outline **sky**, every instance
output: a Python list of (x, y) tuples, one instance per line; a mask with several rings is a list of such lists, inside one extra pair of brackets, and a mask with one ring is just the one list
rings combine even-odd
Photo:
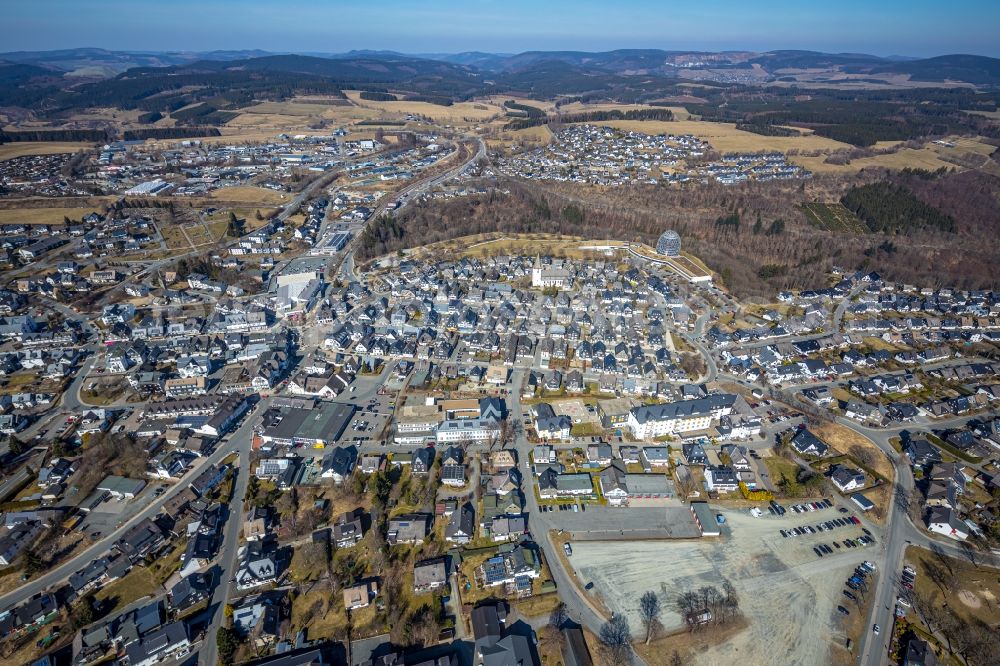
[(4, 22), (0, 25), (0, 50), (43, 50), (77, 47), (100, 47), (112, 50), (197, 51), (255, 49), (283, 52), (339, 53), (355, 49), (393, 50), (408, 53), (451, 53), (472, 50), (514, 54), (526, 50), (607, 50), (619, 48), (660, 48), (670, 50), (749, 50), (800, 49), (924, 57), (952, 53), (1000, 56), (1000, 3), (996, 0), (838, 0), (819, 3), (808, 0), (574, 0), (2, 0)]

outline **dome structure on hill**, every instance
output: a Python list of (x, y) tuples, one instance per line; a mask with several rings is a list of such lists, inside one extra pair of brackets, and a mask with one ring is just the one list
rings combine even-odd
[(666, 230), (659, 238), (657, 242), (656, 249), (657, 253), (666, 256), (680, 256), (681, 240), (679, 235), (676, 231), (670, 230)]

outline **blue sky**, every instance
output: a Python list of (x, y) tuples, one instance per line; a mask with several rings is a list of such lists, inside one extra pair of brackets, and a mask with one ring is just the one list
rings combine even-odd
[(275, 51), (341, 52), (353, 49), (388, 49), (411, 53), (468, 51), (517, 52), (528, 50), (605, 50), (617, 48), (656, 48), (686, 50), (768, 50), (785, 48), (923, 56), (960, 52), (1000, 56), (1000, 1), (838, 0), (819, 3), (808, 0), (681, 0), (351, 0), (3, 0), (0, 50), (36, 50), (88, 46), (120, 50), (200, 50), (256, 48)]

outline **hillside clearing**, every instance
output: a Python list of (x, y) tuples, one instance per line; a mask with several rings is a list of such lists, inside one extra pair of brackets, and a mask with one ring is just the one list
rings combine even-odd
[(863, 234), (871, 233), (865, 224), (841, 203), (823, 203), (815, 202), (801, 205), (809, 223), (821, 229), (837, 232)]

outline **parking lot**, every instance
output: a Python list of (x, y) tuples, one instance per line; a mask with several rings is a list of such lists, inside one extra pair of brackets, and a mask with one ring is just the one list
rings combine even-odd
[(363, 401), (354, 400), (348, 401), (358, 409), (348, 424), (341, 438), (341, 443), (359, 445), (371, 442), (376, 442), (390, 420), (394, 409), (392, 396), (375, 395)]
[[(573, 543), (573, 556), (569, 559), (582, 581), (595, 583), (592, 593), (599, 595), (609, 609), (625, 614), (634, 630), (642, 627), (637, 602), (645, 590), (658, 591), (664, 608), (663, 623), (668, 631), (683, 627), (682, 617), (674, 611), (674, 601), (679, 593), (709, 585), (720, 587), (724, 577), (734, 584), (750, 627), (730, 640), (694, 656), (696, 664), (747, 663), (771, 663), (807, 665), (829, 663), (829, 646), (843, 643), (843, 620), (836, 607), (844, 603), (843, 584), (857, 565), (874, 554), (871, 548), (842, 548), (820, 558), (812, 548), (833, 541), (827, 532), (782, 539), (778, 531), (843, 516), (834, 508), (805, 515), (788, 512), (783, 516), (754, 518), (742, 511), (722, 511), (727, 520), (723, 537), (680, 541), (636, 541), (632, 543), (579, 541)], [(844, 537), (861, 534), (861, 528), (842, 528)]]

